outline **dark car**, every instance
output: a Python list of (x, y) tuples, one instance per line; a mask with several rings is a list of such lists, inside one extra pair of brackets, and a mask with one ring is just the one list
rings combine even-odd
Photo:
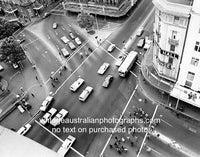
[(115, 78), (113, 76), (109, 74), (110, 75), (107, 75), (102, 85), (103, 87), (107, 88), (113, 80)]

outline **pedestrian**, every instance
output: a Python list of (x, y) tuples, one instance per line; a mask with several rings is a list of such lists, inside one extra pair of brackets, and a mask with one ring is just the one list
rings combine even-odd
[(52, 82), (51, 84), (54, 89), (55, 86)]
[(64, 68), (62, 69), (67, 70), (67, 67), (65, 66), (62, 67)]
[(147, 134), (147, 138), (149, 141), (150, 137), (150, 134)]
[(131, 142), (131, 146), (133, 147), (134, 146), (134, 142), (132, 140)]
[(34, 97), (36, 96), (32, 93), (31, 92), (32, 97)]
[(135, 136), (135, 142), (138, 142), (138, 138), (139, 137)]
[(114, 148), (113, 147), (111, 143), (110, 145), (110, 149)]
[(36, 75), (35, 79), (38, 80), (38, 77)]
[(55, 81), (58, 81), (58, 78), (56, 76)]

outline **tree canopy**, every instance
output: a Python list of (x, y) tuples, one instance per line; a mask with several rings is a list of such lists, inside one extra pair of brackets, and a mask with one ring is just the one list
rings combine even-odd
[(9, 22), (3, 19), (0, 19), (0, 40), (10, 36), (12, 36), (13, 33), (20, 28), (20, 24), (16, 22)]
[(91, 29), (94, 24), (94, 16), (90, 15), (89, 13), (81, 12), (77, 17), (77, 21), (80, 27), (82, 28)]
[(13, 36), (9, 36), (11, 37), (6, 38), (1, 41), (0, 50), (0, 61), (2, 61), (8, 63), (16, 63), (20, 61), (20, 60), (24, 60), (26, 57), (24, 52), (19, 43), (20, 42), (17, 42)]

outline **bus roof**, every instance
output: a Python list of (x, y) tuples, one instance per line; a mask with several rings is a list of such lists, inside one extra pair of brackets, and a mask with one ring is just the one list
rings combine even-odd
[(135, 51), (130, 51), (126, 58), (121, 65), (122, 66), (120, 66), (118, 71), (126, 71), (127, 70), (129, 66), (136, 57), (138, 53)]

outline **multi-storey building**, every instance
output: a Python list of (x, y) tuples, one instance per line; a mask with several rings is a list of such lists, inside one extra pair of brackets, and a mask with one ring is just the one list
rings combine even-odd
[(183, 53), (180, 65), (180, 69), (177, 82), (173, 89), (171, 94), (179, 99), (183, 100), (195, 106), (200, 107), (200, 62), (199, 64), (200, 58), (200, 0), (194, 0), (193, 5), (190, 12), (189, 23), (187, 29), (185, 40), (185, 47), (184, 45)]
[(125, 15), (130, 9), (137, 1), (138, 0), (65, 0), (63, 3), (64, 8), (68, 11), (77, 12), (81, 12), (79, 11), (83, 10), (90, 13), (114, 17), (119, 17)]
[(200, 0), (153, 0), (155, 7), (154, 39), (153, 50), (153, 64), (155, 69), (160, 77), (175, 83), (175, 84), (171, 91), (170, 95), (184, 101), (189, 103), (200, 108), (200, 62), (199, 64), (200, 56)]
[[(17, 18), (21, 16), (32, 17), (33, 17), (38, 14), (37, 13), (39, 10), (43, 8), (43, 4), (41, 3), (44, 1), (30, 0), (0, 0), (0, 8), (3, 9), (5, 16), (12, 16), (12, 15), (17, 17)], [(48, 2), (47, 0), (46, 2)]]
[(153, 0), (155, 7), (155, 8), (154, 39), (153, 63), (153, 64), (158, 74), (161, 77), (171, 81), (176, 82), (178, 76), (181, 59), (185, 42), (185, 38), (187, 30), (189, 18), (190, 16), (191, 4), (189, 0), (181, 0), (180, 3), (177, 3), (177, 0)]

